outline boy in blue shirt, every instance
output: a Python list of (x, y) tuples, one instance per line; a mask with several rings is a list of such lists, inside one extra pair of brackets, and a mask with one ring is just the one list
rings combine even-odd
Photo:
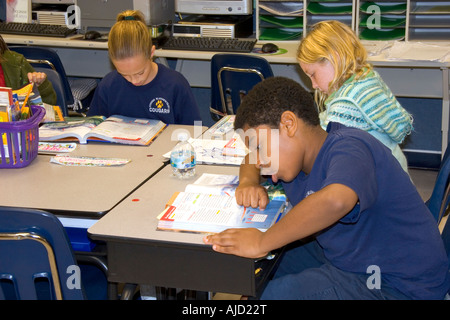
[[(272, 180), (282, 184), (293, 207), (280, 221), (264, 233), (254, 229), (230, 229), (218, 234), (205, 237), (204, 241), (217, 251), (252, 258), (262, 257), (272, 250), (289, 245), (275, 276), (268, 284), (261, 298), (266, 299), (443, 299), (450, 287), (449, 262), (435, 221), (409, 178), (389, 149), (368, 133), (331, 122), (325, 131), (321, 128), (318, 113), (310, 94), (293, 80), (274, 76), (257, 85), (245, 98), (236, 115), (235, 128), (243, 130), (250, 140), (256, 139), (256, 149), (251, 151), (258, 154), (256, 163), (243, 162), (240, 169), (240, 184), (236, 192), (237, 201), (240, 205), (264, 208), (268, 202), (267, 194), (260, 184), (260, 175), (271, 175)], [(279, 139), (271, 139), (275, 128)]]
[(87, 115), (102, 115), (108, 117), (112, 115), (121, 115), (138, 118), (158, 119), (168, 124), (179, 124), (194, 125), (194, 121), (201, 121), (200, 112), (188, 82), (179, 72), (170, 69), (161, 64), (156, 63), (152, 60), (155, 50), (148, 27), (145, 25), (143, 13), (136, 10), (128, 10), (119, 14), (116, 23), (111, 29), (108, 39), (108, 50), (110, 58), (116, 69), (105, 76), (99, 84), (96, 90)]

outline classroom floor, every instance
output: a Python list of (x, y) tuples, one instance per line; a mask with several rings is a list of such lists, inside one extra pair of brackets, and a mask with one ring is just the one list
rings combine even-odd
[[(409, 169), (410, 175), (413, 181), (417, 188), (419, 193), (425, 201), (431, 196), (437, 175), (438, 172), (434, 170)], [(222, 293), (216, 293), (212, 299), (219, 300), (237, 300), (241, 298), (241, 296), (237, 295)], [(448, 215), (441, 220), (440, 229), (442, 232), (442, 228), (446, 221), (448, 217)]]
[(413, 169), (409, 169), (409, 172), (412, 179), (423, 199), (426, 200), (430, 197), (433, 190), (438, 171), (433, 170)]

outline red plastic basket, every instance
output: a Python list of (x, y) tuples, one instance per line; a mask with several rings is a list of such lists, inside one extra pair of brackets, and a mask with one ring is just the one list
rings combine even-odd
[(32, 113), (33, 115), (29, 118), (30, 119), (12, 122), (0, 122), (0, 140), (2, 144), (0, 146), (0, 168), (23, 168), (30, 164), (36, 157), (38, 152), (39, 134), (39, 124), (45, 115), (45, 109), (39, 106), (31, 106)]

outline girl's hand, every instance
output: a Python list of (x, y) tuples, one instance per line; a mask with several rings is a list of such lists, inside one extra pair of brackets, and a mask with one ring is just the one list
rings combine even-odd
[(45, 81), (46, 77), (47, 77), (45, 73), (41, 72), (35, 72), (31, 73), (28, 73), (28, 78), (30, 82), (32, 82), (38, 86), (40, 85)]

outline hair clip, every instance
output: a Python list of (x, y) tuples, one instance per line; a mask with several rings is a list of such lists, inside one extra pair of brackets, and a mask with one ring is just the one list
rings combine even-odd
[(136, 20), (134, 16), (126, 16), (125, 15), (124, 20)]

